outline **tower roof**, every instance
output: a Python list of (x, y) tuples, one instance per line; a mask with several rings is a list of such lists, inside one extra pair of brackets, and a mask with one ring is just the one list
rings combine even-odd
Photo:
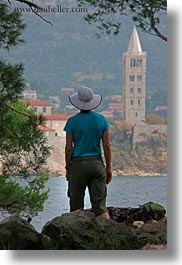
[(127, 51), (131, 53), (138, 53), (142, 52), (142, 50), (138, 34), (136, 27), (134, 25), (130, 40), (129, 44), (128, 49)]

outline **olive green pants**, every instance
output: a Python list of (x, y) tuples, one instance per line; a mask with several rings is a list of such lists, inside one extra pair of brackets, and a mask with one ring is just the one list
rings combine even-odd
[(70, 212), (79, 209), (84, 209), (84, 199), (86, 187), (88, 187), (92, 209), (96, 216), (100, 215), (107, 212), (106, 203), (107, 190), (106, 185), (106, 171), (101, 157), (95, 156), (91, 157), (79, 157), (73, 158), (69, 169), (68, 186), (68, 195), (70, 198)]

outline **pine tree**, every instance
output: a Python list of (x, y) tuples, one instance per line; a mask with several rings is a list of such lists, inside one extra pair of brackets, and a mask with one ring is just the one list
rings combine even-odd
[[(39, 125), (45, 124), (43, 116), (37, 116), (31, 108), (26, 104), (22, 102), (21, 97), (22, 92), (25, 85), (23, 75), (24, 68), (22, 64), (10, 64), (0, 58), (0, 208), (2, 211), (17, 212), (27, 216), (33, 216), (43, 209), (43, 205), (48, 196), (48, 190), (45, 190), (45, 185), (48, 178), (48, 174), (44, 172), (44, 167), (46, 160), (50, 153), (50, 148), (42, 132), (38, 129)], [(21, 36), (25, 26), (19, 13), (9, 12), (7, 4), (0, 0), (0, 49), (10, 52), (11, 47), (14, 47), (23, 42)]]

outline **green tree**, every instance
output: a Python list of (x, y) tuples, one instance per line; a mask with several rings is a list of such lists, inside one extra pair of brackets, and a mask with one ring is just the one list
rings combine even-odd
[[(42, 116), (37, 116), (29, 107), (21, 101), (21, 94), (24, 88), (23, 69), (23, 64), (17, 64), (13, 65), (2, 60), (0, 60), (0, 208), (10, 212), (18, 212), (27, 215), (35, 215), (43, 208), (43, 204), (48, 195), (48, 190), (44, 189), (48, 176), (44, 171), (43, 168), (50, 153), (50, 149), (47, 143), (47, 139), (39, 129), (39, 125), (45, 124)], [(21, 36), (22, 32), (25, 28), (25, 24), (22, 22), (21, 15), (13, 12), (9, 12), (7, 4), (0, 0), (0, 48), (10, 52), (10, 48), (15, 46), (22, 42)], [(12, 177), (16, 174), (18, 177)]]
[(149, 1), (143, 0), (77, 0), (80, 6), (88, 6), (88, 9), (93, 10), (88, 14), (86, 15), (85, 19), (90, 23), (95, 23), (99, 31), (98, 36), (105, 32), (108, 34), (113, 33), (118, 34), (120, 29), (121, 23), (121, 17), (132, 14), (132, 18), (136, 25), (146, 32), (159, 37), (160, 38), (165, 41), (167, 41), (167, 38), (163, 32), (162, 34), (161, 23), (162, 14), (166, 14), (167, 10), (167, 0), (147, 0)]
[(149, 115), (146, 115), (146, 123), (149, 124), (166, 124), (167, 122), (166, 118), (164, 118), (154, 113), (153, 113)]

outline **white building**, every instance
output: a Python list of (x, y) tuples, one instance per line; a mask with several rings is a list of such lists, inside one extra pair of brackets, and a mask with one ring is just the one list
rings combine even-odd
[(37, 94), (36, 90), (26, 89), (25, 89), (22, 94), (23, 94), (23, 98), (26, 99), (37, 99)]
[(65, 138), (66, 136), (65, 130), (64, 132), (63, 130), (67, 121), (70, 116), (71, 118), (71, 115), (69, 114), (54, 114), (52, 115), (45, 115), (46, 126), (48, 126), (50, 128), (54, 129), (57, 136), (60, 136)]
[(38, 99), (28, 99), (23, 101), (28, 103), (26, 104), (29, 104), (31, 108), (33, 108), (36, 113), (39, 114), (52, 115), (52, 104), (46, 101), (45, 101)]

